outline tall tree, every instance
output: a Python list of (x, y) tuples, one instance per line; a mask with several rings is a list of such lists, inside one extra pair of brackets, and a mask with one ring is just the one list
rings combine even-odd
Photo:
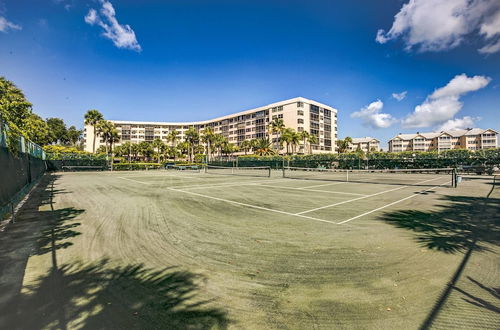
[(309, 138), (310, 134), (309, 132), (304, 130), (305, 131), (300, 132), (300, 138), (301, 138), (303, 142), (303, 146), (304, 154), (306, 153), (306, 148), (307, 142)]
[(178, 139), (179, 132), (174, 129), (175, 130), (170, 131), (167, 136), (167, 141), (171, 142), (173, 147), (175, 148), (177, 143)]
[(338, 148), (338, 152), (341, 153), (345, 153), (348, 149), (350, 145), (351, 143), (352, 145), (352, 139), (351, 137), (347, 137), (342, 140), (341, 139), (336, 141)]
[(191, 163), (193, 159), (194, 148), (197, 144), (199, 141), (199, 134), (195, 128), (191, 127), (185, 132), (185, 136), (186, 142), (190, 143), (189, 144), (189, 159)]
[(156, 154), (158, 163), (160, 163), (160, 152), (164, 144), (161, 140), (162, 139), (156, 138), (152, 143), (153, 148), (156, 148), (157, 152)]
[(28, 101), (23, 93), (15, 84), (4, 77), (0, 76), (0, 118), (9, 125), (10, 129), (17, 133), (24, 133), (25, 127), (28, 119), (32, 113), (32, 104)]
[(69, 141), (68, 136), (68, 131), (66, 125), (63, 120), (64, 119), (58, 118), (47, 118), (46, 122), (49, 128), (49, 130), (51, 137), (51, 143), (59, 144), (63, 145), (67, 143)]
[(212, 127), (209, 126), (205, 128), (202, 133), (202, 143), (203, 141), (206, 145), (206, 149), (207, 161), (208, 163), (210, 161), (211, 151), (212, 146), (214, 139), (214, 131)]
[(281, 137), (281, 142), (282, 140), (285, 144), (286, 142), (286, 153), (289, 154), (290, 152), (289, 148), (293, 137), (294, 132), (293, 129), (289, 128), (285, 128), (282, 132)]
[(293, 155), (296, 151), (296, 148), (299, 144), (301, 139), (301, 135), (297, 132), (293, 131), (291, 136), (290, 141), (292, 148), (292, 153)]
[(279, 154), (280, 149), (281, 139), (281, 135), (285, 127), (283, 119), (277, 118), (276, 118), (272, 120), (270, 124), (269, 123), (270, 132), (277, 135), (276, 142), (277, 147), (276, 149)]
[(51, 139), (48, 125), (42, 118), (37, 115), (32, 113), (26, 121), (25, 128), (26, 137), (33, 142), (41, 146), (49, 144)]
[(88, 110), (84, 117), (85, 119), (85, 125), (89, 125), (93, 127), (93, 153), (95, 153), (95, 145), (97, 134), (97, 127), (96, 127), (98, 122), (104, 119), (102, 114), (97, 110), (93, 109), (94, 110)]
[(252, 141), (250, 140), (243, 140), (240, 145), (240, 149), (244, 151), (246, 156), (247, 154), (247, 153), (252, 147)]
[(308, 138), (309, 150), (309, 154), (312, 154), (312, 146), (313, 144), (317, 144), (318, 142), (318, 137), (316, 135), (312, 134), (310, 134), (310, 136)]
[(73, 147), (74, 146), (80, 141), (80, 139), (82, 134), (82, 130), (80, 130), (76, 129), (76, 127), (72, 125), (72, 127), (71, 125), (67, 131), (68, 142), (69, 141)]

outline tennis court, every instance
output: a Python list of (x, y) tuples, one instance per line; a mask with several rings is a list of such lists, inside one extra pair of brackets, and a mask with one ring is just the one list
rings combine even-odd
[[(465, 178), (455, 189), (453, 171), (449, 169), (410, 171), (340, 171), (291, 168), (280, 170), (211, 167), (206, 171), (186, 170), (119, 172), (59, 173), (45, 177), (20, 214), (16, 223), (18, 233), (26, 229), (22, 221), (46, 219), (46, 225), (39, 224), (44, 236), (26, 258), (22, 280), (23, 296), (17, 298), (16, 309), (34, 308), (40, 312), (27, 318), (19, 317), (19, 323), (74, 328), (88, 326), (145, 328), (169, 324), (173, 327), (212, 328), (417, 328), (430, 324), (437, 328), (464, 327), (496, 328), (500, 321), (496, 291), (499, 286), (498, 239), (499, 189), (492, 177)], [(46, 294), (54, 294), (54, 303), (46, 305)]]

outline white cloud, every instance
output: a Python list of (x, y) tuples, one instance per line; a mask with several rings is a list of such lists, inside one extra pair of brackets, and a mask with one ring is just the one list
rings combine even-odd
[(488, 44), (478, 50), (481, 53), (485, 54), (489, 54), (494, 53), (500, 51), (500, 10), (494, 15), (493, 15), (481, 25), (480, 29), (480, 33), (484, 36), (485, 39), (489, 40)]
[(376, 101), (371, 103), (367, 106), (363, 108), (358, 111), (351, 114), (351, 118), (361, 118), (363, 122), (363, 125), (373, 128), (385, 128), (389, 127), (397, 121), (390, 114), (384, 113), (380, 113), (383, 107), (383, 102), (379, 100)]
[(84, 19), (87, 24), (100, 26), (104, 31), (102, 35), (113, 41), (116, 47), (134, 50), (140, 52), (142, 49), (137, 40), (135, 33), (129, 25), (123, 25), (119, 23), (116, 17), (116, 13), (112, 4), (106, 0), (100, 0), (102, 7), (99, 12), (92, 8), (88, 12)]
[(459, 98), (464, 94), (481, 89), (488, 85), (491, 80), (489, 77), (481, 76), (468, 77), (464, 74), (456, 76), (445, 86), (435, 90), (432, 94), (428, 96), (424, 102), (416, 107), (413, 113), (409, 115), (402, 121), (403, 127), (409, 128), (420, 127), (428, 127), (441, 124), (453, 118), (461, 109), (463, 105)]
[(392, 93), (392, 97), (397, 100), (400, 101), (404, 99), (405, 97), (406, 99), (407, 91), (404, 91), (400, 93)]
[[(500, 17), (500, 2), (496, 0), (411, 0), (405, 4), (395, 16), (391, 29), (387, 32), (381, 29), (377, 31), (376, 41), (382, 44), (401, 37), (405, 42), (407, 51), (414, 48), (420, 51), (441, 51), (453, 48), (461, 44), (468, 35), (475, 33), (479, 30), (484, 39), (488, 39), (499, 33), (498, 28)], [(481, 52), (499, 51), (490, 42)]]
[(464, 118), (459, 118), (451, 119), (447, 121), (440, 126), (438, 130), (440, 131), (449, 130), (455, 130), (460, 129), (473, 128), (475, 124), (475, 122), (481, 119), (480, 117), (472, 118), (474, 117), (467, 116), (462, 117)]
[(0, 17), (0, 32), (4, 32), (5, 33), (9, 31), (10, 30), (21, 30), (22, 28), (21, 26), (13, 23), (7, 20), (5, 17), (1, 16)]

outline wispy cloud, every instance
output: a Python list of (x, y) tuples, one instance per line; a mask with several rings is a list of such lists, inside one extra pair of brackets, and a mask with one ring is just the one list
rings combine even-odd
[(377, 100), (364, 107), (358, 111), (351, 114), (351, 118), (360, 118), (365, 126), (377, 129), (378, 128), (385, 128), (389, 127), (397, 121), (397, 120), (387, 113), (383, 113), (379, 112), (382, 110), (384, 104), (381, 100)]
[(400, 93), (392, 93), (392, 97), (397, 100), (400, 101), (404, 99), (405, 97), (406, 99), (407, 91), (404, 91)]
[(85, 22), (90, 25), (97, 25), (104, 29), (103, 36), (111, 40), (116, 47), (128, 49), (140, 52), (142, 49), (137, 40), (135, 33), (130, 26), (126, 24), (124, 25), (119, 23), (117, 19), (115, 10), (112, 4), (108, 1), (104, 0), (99, 0), (102, 6), (98, 11), (92, 7), (85, 17)]
[(429, 95), (423, 103), (415, 107), (414, 112), (409, 115), (402, 121), (403, 127), (411, 128), (420, 127), (429, 127), (442, 124), (452, 119), (462, 108), (463, 104), (460, 100), (460, 97), (467, 93), (479, 90), (488, 85), (491, 80), (489, 77), (479, 76), (468, 77), (464, 74), (456, 76), (445, 86), (435, 90), (431, 95)]
[(7, 20), (5, 17), (1, 16), (0, 17), (0, 32), (6, 33), (11, 30), (21, 30), (22, 28), (21, 26), (13, 23)]
[(406, 45), (406, 50), (415, 49), (422, 51), (442, 51), (454, 48), (462, 43), (467, 36), (476, 34), (478, 30), (486, 45), (478, 50), (482, 53), (492, 53), (500, 50), (500, 2), (496, 0), (411, 0), (405, 4), (395, 16), (391, 29), (387, 32), (381, 29), (377, 31), (376, 42), (385, 43), (391, 40), (402, 38)]

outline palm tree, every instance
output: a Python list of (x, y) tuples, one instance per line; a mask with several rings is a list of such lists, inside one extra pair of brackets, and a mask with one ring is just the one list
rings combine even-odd
[(100, 121), (96, 123), (96, 136), (100, 136), (103, 140), (105, 144), (106, 152), (108, 155), (109, 151), (108, 146), (108, 142), (110, 142), (112, 134), (113, 134), (113, 130), (116, 130), (113, 123), (110, 122), (105, 120), (100, 120)]
[(176, 147), (176, 145), (178, 138), (179, 132), (174, 129), (175, 130), (170, 131), (168, 135), (167, 136), (167, 141), (171, 142), (173, 147)]
[(246, 156), (247, 154), (247, 153), (252, 147), (252, 140), (243, 140), (240, 145), (240, 149), (244, 151)]
[(152, 143), (153, 148), (156, 148), (157, 150), (157, 158), (159, 164), (160, 162), (160, 150), (164, 145), (164, 143), (160, 140), (162, 139), (156, 138)]
[(269, 125), (270, 133), (275, 133), (277, 136), (276, 140), (277, 144), (277, 150), (279, 154), (281, 135), (285, 127), (283, 119), (278, 118), (274, 118)]
[(289, 154), (290, 152), (289, 148), (291, 143), (294, 132), (294, 130), (290, 128), (285, 128), (282, 132), (281, 136), (281, 140), (286, 143), (286, 153)]
[(300, 134), (294, 131), (291, 137), (290, 142), (292, 146), (292, 153), (293, 155), (296, 151), (296, 147), (299, 145), (301, 137)]
[(203, 134), (202, 138), (202, 142), (206, 143), (206, 148), (207, 162), (211, 161), (210, 160), (211, 152), (211, 146), (214, 140), (214, 132), (212, 127), (207, 127), (203, 130), (202, 134)]
[(93, 153), (95, 153), (95, 143), (97, 134), (96, 127), (98, 122), (104, 119), (102, 114), (97, 110), (93, 109), (94, 110), (88, 110), (86, 114), (84, 116), (85, 121), (85, 125), (91, 125), (93, 128)]
[(352, 139), (351, 137), (347, 137), (342, 140), (337, 140), (338, 152), (341, 153), (345, 153), (348, 149), (350, 145), (351, 143), (352, 145)]
[(225, 144), (229, 142), (228, 141), (227, 138), (220, 134), (215, 134), (214, 136), (214, 140), (213, 144), (217, 151), (218, 151), (218, 155), (221, 156), (222, 152), (222, 149)]
[(194, 127), (190, 127), (185, 133), (185, 139), (189, 144), (189, 151), (188, 149), (190, 163), (191, 162), (192, 162), (194, 150), (195, 145), (199, 142), (199, 134)]
[(143, 157), (146, 162), (154, 151), (151, 142), (145, 141), (143, 141), (139, 143), (138, 147), (139, 151), (142, 155)]
[(271, 146), (271, 142), (267, 139), (258, 139), (256, 141), (254, 149), (256, 154), (260, 156), (267, 156), (275, 154)]
[(140, 148), (139, 144), (133, 143), (132, 142), (130, 149), (130, 151), (135, 161), (137, 159), (138, 155), (140, 152)]
[(309, 140), (310, 134), (309, 132), (304, 130), (305, 131), (303, 131), (299, 133), (301, 140), (302, 138), (303, 144), (303, 151), (305, 155), (306, 146), (308, 138)]
[(122, 156), (124, 156), (126, 155), (130, 163), (131, 151), (131, 146), (132, 146), (131, 142), (127, 141), (128, 142), (123, 143), (120, 148), (120, 152)]
[[(113, 144), (120, 141), (119, 135), (113, 123), (105, 120), (100, 120), (96, 125), (97, 135), (102, 137), (103, 141), (104, 139), (106, 154), (106, 159), (109, 160), (108, 156), (111, 152), (111, 165), (113, 162)], [(112, 170), (112, 164), (111, 167)], [(109, 143), (109, 148), (108, 146)]]
[(183, 156), (188, 154), (189, 152), (189, 143), (187, 141), (183, 141), (178, 144), (176, 148), (178, 149), (179, 153)]
[(318, 137), (316, 135), (312, 134), (310, 134), (309, 138), (308, 136), (309, 150), (309, 154), (312, 154), (312, 146), (313, 144), (317, 144), (318, 142)]

